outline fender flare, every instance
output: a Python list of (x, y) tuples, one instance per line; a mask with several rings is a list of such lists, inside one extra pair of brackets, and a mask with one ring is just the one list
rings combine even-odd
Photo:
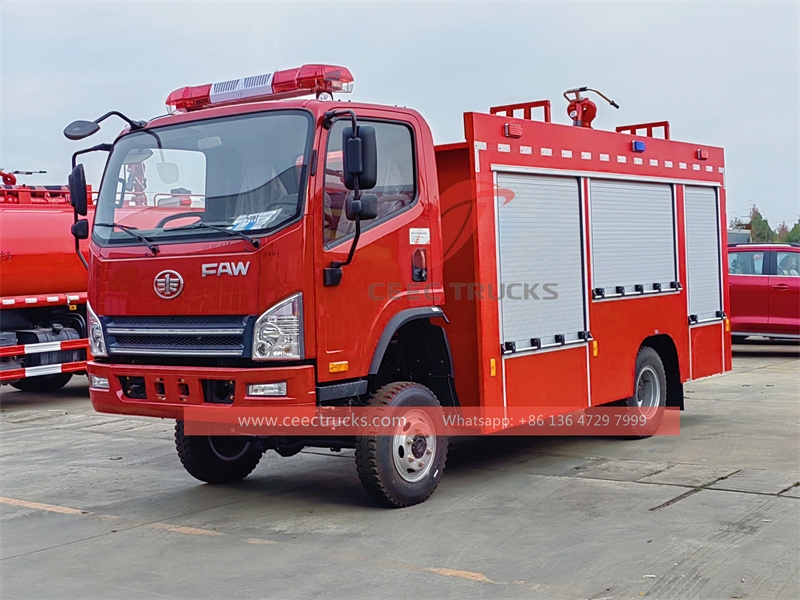
[[(425, 307), (405, 309), (401, 311), (392, 317), (385, 327), (379, 339), (373, 355), (368, 374), (372, 376), (377, 374), (386, 351), (393, 336), (402, 326), (411, 321), (438, 317), (447, 320), (443, 310), (439, 307)], [(445, 342), (447, 343), (448, 353), (450, 353), (449, 345), (445, 337)]]

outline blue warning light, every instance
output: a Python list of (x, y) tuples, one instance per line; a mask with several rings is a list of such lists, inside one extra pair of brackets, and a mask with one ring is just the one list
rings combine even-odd
[(644, 141), (641, 141), (636, 140), (632, 141), (632, 151), (635, 152), (640, 153), (645, 152), (646, 148), (646, 145)]

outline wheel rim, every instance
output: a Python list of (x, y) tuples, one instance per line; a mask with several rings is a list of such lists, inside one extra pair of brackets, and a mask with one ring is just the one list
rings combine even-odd
[(225, 462), (233, 462), (242, 458), (250, 449), (253, 443), (248, 439), (243, 439), (237, 436), (208, 436), (210, 449), (217, 458)]
[(656, 408), (660, 406), (661, 388), (658, 375), (653, 367), (649, 366), (645, 366), (639, 374), (636, 385), (635, 401), (639, 408)]
[(404, 414), (405, 424), (399, 427), (397, 432), (392, 439), (392, 447), (393, 463), (398, 474), (402, 479), (410, 483), (419, 482), (428, 476), (434, 464), (437, 447), (433, 424), (423, 411), (411, 411)]

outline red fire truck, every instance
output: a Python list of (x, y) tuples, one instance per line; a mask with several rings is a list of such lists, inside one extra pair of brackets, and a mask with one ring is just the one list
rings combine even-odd
[(42, 392), (55, 391), (63, 387), (75, 373), (85, 371), (87, 342), (86, 333), (86, 272), (74, 252), (74, 241), (67, 231), (67, 227), (74, 219), (67, 186), (36, 186), (18, 185), (14, 173), (0, 173), (3, 183), (0, 187), (0, 218), (2, 222), (0, 257), (0, 382), (7, 383), (20, 390)]
[[(590, 126), (597, 108), (580, 88), (566, 93), (573, 126), (551, 123), (549, 101), (494, 107), (487, 113), (464, 113), (465, 141), (436, 146), (421, 114), (406, 108), (334, 101), (333, 94), (350, 91), (353, 79), (347, 68), (309, 64), (297, 69), (177, 90), (166, 99), (172, 114), (147, 122), (131, 121), (114, 143), (101, 186), (91, 238), (89, 300), (91, 398), (96, 411), (177, 419), (176, 442), (181, 462), (194, 477), (210, 483), (231, 482), (249, 475), (267, 448), (287, 457), (306, 446), (354, 448), (359, 477), (370, 496), (392, 507), (423, 502), (436, 489), (446, 461), (447, 440), (426, 427), (352, 436), (189, 435), (186, 414), (213, 421), (238, 410), (262, 407), (453, 407), (507, 412), (543, 407), (563, 413), (615, 403), (641, 409), (683, 408), (683, 383), (731, 369), (725, 258), (726, 234), (723, 150), (719, 148), (671, 140), (666, 121), (599, 131)], [(97, 121), (75, 121), (64, 132), (78, 140), (99, 130)], [(89, 236), (88, 224), (79, 221), (73, 230), (79, 238)], [(76, 165), (71, 183), (82, 190), (81, 165)], [(496, 434), (505, 424), (481, 427)]]

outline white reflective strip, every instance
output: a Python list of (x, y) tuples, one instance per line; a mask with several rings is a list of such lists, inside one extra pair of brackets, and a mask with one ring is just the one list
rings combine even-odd
[(507, 153), (511, 151), (511, 146), (508, 144), (498, 144), (498, 151), (501, 152), (505, 152)]
[(693, 164), (692, 167), (694, 171), (700, 171), (700, 165), (696, 164)]
[(625, 163), (627, 162), (627, 158), (626, 156), (618, 155), (617, 158), (617, 162), (620, 163)]
[(38, 299), (36, 298), (25, 298), (25, 303), (28, 304), (34, 304), (38, 302)]
[(13, 299), (3, 299), (2, 304), (5, 305), (13, 305), (15, 304), (15, 300)]
[(637, 165), (643, 165), (643, 159), (639, 157), (634, 157), (633, 162)]
[(80, 299), (80, 296), (78, 295), (69, 295), (68, 293), (67, 298), (67, 300), (70, 301), (76, 301)]
[(521, 146), (520, 149), (520, 153), (523, 154), (531, 155), (532, 153), (532, 148), (528, 146)]
[(562, 150), (561, 153), (562, 158), (572, 158), (573, 155), (571, 150)]
[(30, 377), (43, 375), (56, 374), (61, 373), (61, 364), (56, 364), (54, 365), (45, 365), (27, 368), (25, 369), (25, 373), (26, 377)]
[(608, 154), (600, 154), (599, 157), (600, 161), (605, 162), (609, 162), (609, 160), (610, 158)]
[(59, 301), (59, 297), (57, 296), (48, 296), (47, 298), (47, 302), (57, 302)]
[(667, 168), (672, 168), (673, 166), (673, 162), (671, 161), (664, 161), (664, 166)]
[(658, 166), (658, 160), (656, 159), (650, 159), (649, 161), (649, 165), (652, 166)]
[(709, 165), (710, 166), (706, 166), (706, 172), (713, 172), (713, 167)]
[(591, 160), (592, 158), (592, 156), (591, 152), (581, 152), (581, 158), (584, 160)]
[(46, 352), (57, 351), (61, 350), (61, 341), (56, 341), (54, 342), (50, 342), (31, 344), (24, 345), (25, 354), (33, 354)]
[(541, 148), (541, 155), (544, 156), (552, 156), (552, 149), (548, 148)]
[(680, 162), (679, 165), (679, 169), (685, 170), (687, 168), (687, 164), (682, 162)]
[(479, 151), (487, 149), (487, 142), (474, 141), (474, 146), (475, 171), (476, 172), (480, 172), (480, 156)]

